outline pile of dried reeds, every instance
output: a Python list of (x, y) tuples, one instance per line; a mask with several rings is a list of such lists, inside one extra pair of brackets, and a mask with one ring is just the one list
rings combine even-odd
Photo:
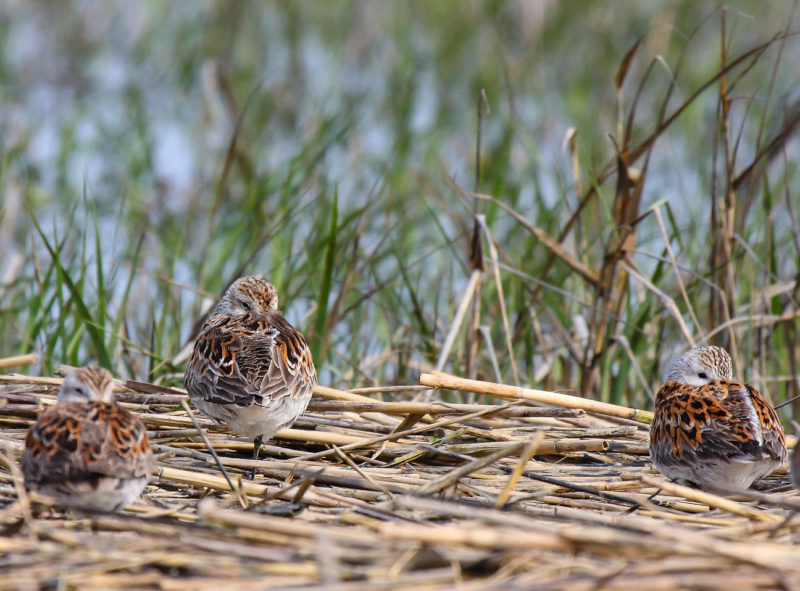
[[(799, 503), (784, 474), (771, 475), (749, 498), (728, 499), (676, 486), (655, 473), (647, 453), (649, 413), (575, 397), (424, 373), (418, 385), (346, 392), (319, 386), (306, 415), (267, 446), (264, 460), (251, 461), (252, 445), (199, 416), (189, 416), (183, 391), (130, 381), (118, 399), (146, 422), (160, 468), (140, 501), (120, 515), (85, 515), (67, 512), (25, 494), (17, 467), (26, 430), (42, 407), (53, 402), (60, 379), (0, 375), (0, 507), (0, 589), (261, 589), (303, 588), (346, 589), (561, 589), (790, 588), (800, 580), (800, 519), (790, 519)], [(429, 387), (469, 391), (504, 400), (490, 404), (408, 403)], [(202, 425), (225, 470), (221, 471), (192, 420)], [(254, 482), (242, 478), (254, 465), (258, 472)]]

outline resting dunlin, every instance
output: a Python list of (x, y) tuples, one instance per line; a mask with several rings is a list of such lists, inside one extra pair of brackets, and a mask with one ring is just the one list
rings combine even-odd
[(291, 426), (304, 411), (310, 399), (317, 380), (310, 350), (304, 338), (277, 310), (278, 296), (273, 285), (260, 277), (248, 276), (237, 279), (226, 291), (204, 325), (197, 339), (185, 373), (184, 384), (193, 403), (210, 418), (227, 423), (234, 432), (254, 440), (253, 459), (257, 459), (262, 440), (271, 438), (278, 430)]
[(45, 409), (27, 433), (25, 448), (21, 463), (27, 489), (52, 497), (65, 506), (97, 511), (117, 511), (134, 501), (145, 487), (155, 464), (145, 428), (139, 418), (113, 403), (113, 378), (107, 370), (96, 367), (86, 367), (74, 370), (67, 374), (59, 391), (56, 404)]
[(720, 347), (706, 346), (692, 349), (674, 360), (666, 376), (666, 382), (657, 393), (655, 413), (650, 440), (650, 457), (660, 472), (679, 483), (715, 492), (744, 490), (785, 462), (787, 455), (783, 430), (774, 408), (756, 389), (749, 385), (732, 380), (731, 361), (727, 352)]

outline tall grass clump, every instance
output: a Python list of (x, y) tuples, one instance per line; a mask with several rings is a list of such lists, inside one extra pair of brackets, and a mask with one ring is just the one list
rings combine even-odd
[[(121, 374), (178, 384), (189, 345), (211, 304), (231, 280), (244, 273), (261, 273), (276, 284), (285, 314), (308, 335), (323, 382), (340, 387), (415, 382), (420, 370), (438, 369), (472, 377), (567, 391), (616, 403), (648, 407), (667, 357), (695, 344), (716, 343), (731, 349), (737, 373), (781, 402), (797, 394), (799, 236), (796, 215), (798, 98), (794, 90), (796, 43), (793, 8), (744, 2), (736, 10), (686, 1), (664, 6), (566, 2), (208, 5), (191, 10), (179, 5), (104, 6), (93, 12), (77, 1), (49, 7), (22, 5), (3, 13), (2, 100), (11, 116), (2, 122), (2, 243), (7, 255), (0, 272), (1, 354), (36, 351), (43, 371), (94, 360)], [(35, 45), (42, 60), (24, 52)]]

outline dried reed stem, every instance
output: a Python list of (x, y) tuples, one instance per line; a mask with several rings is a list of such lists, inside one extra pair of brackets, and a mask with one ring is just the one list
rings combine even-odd
[(657, 477), (644, 475), (639, 478), (643, 483), (660, 489), (665, 493), (686, 498), (727, 512), (757, 520), (774, 522), (780, 519), (774, 515), (752, 508), (732, 500), (707, 492), (676, 484)]
[(514, 400), (521, 399), (570, 408), (578, 409), (597, 414), (632, 420), (648, 424), (652, 422), (653, 412), (640, 410), (578, 397), (528, 388), (461, 378), (454, 376), (423, 373), (419, 379), (420, 384), (437, 388), (442, 388), (489, 395), (501, 398)]
[(9, 369), (7, 368), (35, 364), (39, 358), (34, 354), (26, 354), (23, 355), (8, 357), (0, 359), (0, 370)]

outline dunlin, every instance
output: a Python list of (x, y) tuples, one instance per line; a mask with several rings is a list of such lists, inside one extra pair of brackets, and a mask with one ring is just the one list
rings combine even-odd
[(654, 420), (651, 428), (650, 457), (661, 473), (679, 483), (715, 492), (744, 490), (785, 462), (787, 456), (784, 433), (774, 408), (753, 386), (732, 380), (730, 355), (723, 349), (711, 345), (690, 350), (673, 361), (666, 375), (666, 382), (657, 393)]
[(27, 488), (55, 498), (62, 505), (96, 511), (116, 511), (131, 503), (141, 494), (155, 466), (152, 452), (149, 446), (145, 427), (139, 419), (113, 402), (113, 378), (107, 370), (96, 367), (85, 367), (68, 372), (63, 382), (56, 403), (43, 411), (28, 432), (21, 464)]
[(317, 379), (310, 350), (304, 338), (278, 311), (278, 295), (273, 285), (260, 277), (249, 276), (238, 279), (230, 285), (204, 325), (197, 339), (185, 373), (184, 383), (191, 399), (200, 410), (212, 419), (226, 423), (235, 433), (254, 439), (253, 459), (257, 459), (261, 443), (281, 429), (291, 426), (304, 411), (312, 395)]

